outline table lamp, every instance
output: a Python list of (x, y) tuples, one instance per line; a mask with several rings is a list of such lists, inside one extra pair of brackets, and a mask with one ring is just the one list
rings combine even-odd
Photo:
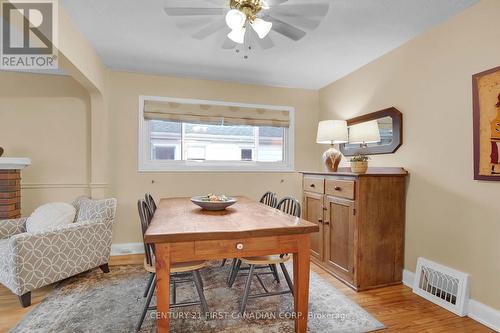
[(351, 171), (355, 173), (366, 173), (368, 169), (368, 156), (362, 151), (367, 148), (367, 143), (375, 143), (381, 141), (379, 126), (377, 120), (375, 120), (353, 125), (349, 127), (349, 144), (360, 144), (360, 151), (353, 157), (352, 157), (350, 162), (351, 166)]
[(349, 127), (349, 144), (360, 144), (362, 148), (366, 148), (368, 143), (373, 143), (380, 142), (381, 138), (380, 134), (379, 127), (377, 120), (370, 121), (361, 123), (353, 125)]
[(325, 151), (323, 155), (323, 160), (325, 164), (328, 171), (335, 172), (337, 171), (339, 163), (340, 163), (342, 156), (341, 152), (334, 147), (335, 144), (339, 144), (348, 142), (348, 135), (347, 122), (342, 120), (325, 120), (319, 122), (318, 126), (317, 137), (317, 144), (330, 144), (332, 147)]

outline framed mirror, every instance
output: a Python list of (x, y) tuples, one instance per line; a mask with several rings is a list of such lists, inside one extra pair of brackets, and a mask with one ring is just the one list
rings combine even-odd
[(376, 120), (377, 121), (380, 133), (380, 141), (375, 143), (367, 143), (365, 148), (361, 148), (360, 144), (354, 144), (348, 143), (339, 145), (341, 152), (346, 156), (354, 156), (362, 150), (365, 155), (388, 154), (396, 152), (403, 142), (403, 124), (402, 113), (397, 109), (393, 107), (383, 110), (364, 115), (347, 120), (348, 127), (349, 126), (360, 124)]

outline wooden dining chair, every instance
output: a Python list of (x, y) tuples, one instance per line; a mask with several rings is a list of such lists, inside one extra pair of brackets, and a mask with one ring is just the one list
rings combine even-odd
[[(203, 290), (203, 283), (200, 270), (206, 266), (206, 261), (193, 261), (195, 262), (179, 263), (172, 264), (170, 268), (172, 291), (171, 296), (172, 298), (170, 308), (176, 308), (196, 305), (200, 305), (203, 314), (208, 314), (208, 307)], [(151, 300), (156, 288), (156, 275), (154, 255), (154, 249), (152, 244), (146, 244), (144, 241), (144, 236), (147, 229), (152, 218), (148, 204), (144, 200), (139, 200), (137, 204), (138, 208), (145, 252), (144, 267), (146, 271), (150, 273), (150, 277), (143, 297), (147, 297), (140, 317), (136, 327), (136, 331), (140, 331), (144, 319), (148, 310), (155, 310), (157, 306), (150, 306)], [(199, 301), (182, 302), (180, 303), (177, 302), (177, 284), (184, 283), (193, 282), (198, 293)]]
[(276, 208), (278, 201), (276, 194), (270, 191), (268, 191), (261, 197), (260, 202), (261, 203), (262, 203), (273, 208)]
[(301, 215), (301, 206), (298, 200), (292, 197), (285, 197), (280, 200), (276, 206), (277, 209), (280, 210), (285, 213), (296, 217), (300, 217)]
[[(247, 271), (248, 267), (241, 268), (241, 259), (233, 258), (231, 265), (230, 274), (229, 274), (227, 282), (230, 287), (232, 286), (237, 275), (241, 269), (246, 269)], [(278, 202), (278, 199), (275, 193), (268, 190), (261, 198), (259, 202), (275, 209)], [(271, 264), (269, 266), (276, 281), (280, 284), (280, 280), (276, 264)], [(221, 266), (222, 268), (225, 264), (227, 259), (223, 259)]]
[[(249, 270), (240, 307), (240, 314), (244, 313), (247, 305), (248, 299), (280, 295), (291, 293), (293, 294), (293, 284), (285, 264), (292, 257), (288, 254), (277, 254), (279, 255), (258, 256), (241, 258), (241, 262), (249, 265)], [(276, 265), (279, 264), (288, 286), (288, 290), (273, 292), (269, 292), (259, 275), (263, 273), (256, 273), (255, 269), (260, 266), (260, 267), (268, 265)], [(301, 211), (300, 203), (294, 197), (285, 197), (278, 202), (276, 208), (287, 214), (297, 217), (300, 217)], [(264, 291), (265, 292), (252, 295), (250, 293), (250, 288), (254, 274)]]
[(145, 201), (150, 211), (151, 215), (152, 216), (153, 216), (157, 208), (157, 206), (151, 194), (150, 193), (146, 193), (145, 196)]

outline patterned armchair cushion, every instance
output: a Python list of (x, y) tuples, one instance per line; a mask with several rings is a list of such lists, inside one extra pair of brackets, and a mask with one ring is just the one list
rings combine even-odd
[(72, 204), (75, 208), (76, 212), (75, 218), (75, 222), (77, 218), (78, 218), (80, 206), (81, 206), (82, 202), (86, 201), (91, 200), (89, 197), (85, 196), (78, 196), (72, 203)]
[(82, 221), (93, 220), (107, 221), (108, 222), (114, 220), (116, 209), (116, 199), (112, 198), (108, 199), (97, 200), (93, 200), (88, 198), (80, 198), (75, 202), (73, 203), (76, 209), (77, 209), (76, 222)]

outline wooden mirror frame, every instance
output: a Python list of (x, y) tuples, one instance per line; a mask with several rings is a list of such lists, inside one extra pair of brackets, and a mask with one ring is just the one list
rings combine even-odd
[[(393, 107), (353, 118), (347, 120), (347, 125), (349, 126), (369, 121), (375, 120), (386, 117), (391, 117), (393, 126), (393, 138), (392, 143), (388, 145), (369, 147), (363, 149), (364, 153), (368, 155), (385, 154), (390, 154), (396, 152), (403, 143), (403, 116), (401, 112), (394, 107)], [(359, 152), (359, 148), (346, 148), (345, 144), (341, 144), (340, 149), (344, 156), (353, 156)]]

